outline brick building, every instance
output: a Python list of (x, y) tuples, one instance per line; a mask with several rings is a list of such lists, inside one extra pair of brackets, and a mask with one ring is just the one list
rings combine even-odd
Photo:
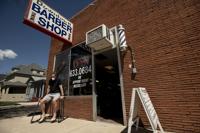
[[(146, 88), (151, 98), (163, 128), (167, 131), (191, 133), (200, 133), (200, 18), (200, 1), (196, 0), (179, 0), (175, 1), (169, 0), (164, 1), (158, 0), (149, 0), (145, 1), (141, 0), (97, 0), (72, 17), (70, 21), (74, 23), (73, 40), (73, 44), (64, 44), (57, 40), (52, 38), (51, 47), (49, 54), (48, 71), (47, 73), (49, 78), (53, 70), (56, 71), (61, 68), (58, 64), (68, 64), (64, 69), (60, 70), (65, 90), (65, 114), (70, 117), (81, 118), (95, 121), (99, 116), (110, 119), (117, 119), (122, 123), (126, 125), (127, 123), (130, 105), (131, 93), (132, 88), (141, 86)], [(92, 90), (91, 83), (86, 86), (90, 89), (80, 90), (74, 90), (80, 87), (74, 86), (72, 82), (73, 76), (69, 74), (76, 63), (75, 58), (72, 63), (73, 56), (76, 56), (81, 50), (76, 50), (83, 48), (85, 40), (85, 33), (95, 27), (104, 24), (110, 28), (122, 24), (125, 28), (127, 43), (134, 51), (136, 63), (137, 73), (135, 78), (132, 77), (130, 68), (131, 60), (131, 52), (129, 51), (121, 57), (121, 62), (122, 67), (121, 71), (123, 76), (123, 83), (120, 82), (119, 75), (119, 70), (116, 51), (112, 50), (95, 55), (94, 59), (95, 63), (95, 67), (96, 81), (95, 90)], [(140, 106), (140, 116), (145, 126), (149, 124), (142, 108)], [(82, 52), (85, 57), (92, 53)], [(114, 100), (110, 100), (109, 97), (114, 97), (118, 97)], [(123, 93), (119, 92), (123, 84)], [(111, 68), (106, 68), (110, 62)], [(91, 77), (87, 80), (92, 81)], [(109, 57), (114, 58), (111, 61)], [(94, 97), (97, 93), (97, 99)]]

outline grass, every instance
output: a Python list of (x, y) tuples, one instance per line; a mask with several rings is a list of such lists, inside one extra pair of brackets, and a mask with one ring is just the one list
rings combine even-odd
[(8, 101), (3, 102), (5, 101), (1, 101), (0, 104), (0, 106), (4, 106), (13, 105), (20, 105), (16, 102), (12, 102)]

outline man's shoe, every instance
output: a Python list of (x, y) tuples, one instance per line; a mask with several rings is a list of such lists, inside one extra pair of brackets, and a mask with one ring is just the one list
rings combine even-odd
[(52, 123), (56, 122), (56, 118), (52, 118), (50, 122)]
[(40, 123), (44, 122), (45, 118), (46, 117), (41, 117), (40, 121), (39, 119), (39, 123)]

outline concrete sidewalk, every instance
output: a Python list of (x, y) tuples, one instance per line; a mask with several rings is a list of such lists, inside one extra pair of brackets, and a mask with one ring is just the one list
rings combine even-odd
[(95, 122), (77, 119), (69, 118), (65, 119), (63, 122), (59, 123), (56, 122), (54, 123), (45, 122), (40, 124), (38, 123), (36, 123), (30, 124), (30, 121), (31, 117), (23, 116), (21, 117), (15, 117), (7, 119), (0, 120), (0, 133), (118, 133), (122, 132), (125, 128), (126, 127), (119, 124), (115, 124), (99, 122)]
[[(68, 118), (63, 121), (60, 123), (54, 122), (56, 123), (45, 122), (40, 124), (37, 122), (30, 124), (31, 117), (26, 117), (30, 115), (29, 114), (33, 113), (34, 110), (38, 110), (37, 102), (30, 102), (28, 103), (20, 103), (20, 105), (10, 106), (4, 107), (0, 107), (0, 133), (127, 133), (127, 131), (126, 127), (118, 123), (114, 122), (111, 120), (104, 120), (98, 119), (97, 122), (90, 121), (78, 119)], [(141, 128), (136, 131), (134, 127), (132, 129), (132, 133), (153, 133)], [(39, 119), (40, 115), (36, 115), (38, 116), (35, 116), (33, 121), (35, 121)]]

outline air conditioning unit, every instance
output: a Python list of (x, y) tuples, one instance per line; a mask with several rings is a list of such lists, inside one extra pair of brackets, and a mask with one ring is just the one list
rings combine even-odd
[(109, 29), (103, 24), (87, 32), (86, 33), (86, 45), (93, 49), (97, 51), (104, 49), (109, 49), (110, 47), (110, 49), (115, 47), (114, 41), (114, 37), (113, 32)]

